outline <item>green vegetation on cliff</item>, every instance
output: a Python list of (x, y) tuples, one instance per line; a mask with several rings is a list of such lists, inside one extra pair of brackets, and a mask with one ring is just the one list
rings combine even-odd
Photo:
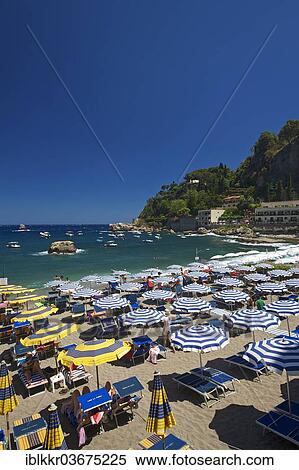
[(150, 198), (139, 216), (140, 220), (148, 224), (164, 226), (169, 218), (183, 216), (196, 216), (198, 210), (222, 206), (224, 197), (238, 194), (239, 198), (237, 206), (226, 211), (223, 218), (241, 218), (246, 210), (254, 208), (261, 200), (268, 201), (298, 198), (299, 191), (299, 120), (289, 120), (281, 129), (278, 134), (267, 131), (262, 133), (251, 150), (251, 155), (245, 159), (235, 171), (228, 168), (225, 164), (221, 163), (217, 166), (193, 171), (185, 175), (183, 183), (173, 183), (162, 186), (161, 190), (154, 197)]

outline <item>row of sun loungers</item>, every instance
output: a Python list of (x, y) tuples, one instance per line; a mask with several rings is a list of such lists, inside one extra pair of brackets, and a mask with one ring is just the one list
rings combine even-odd
[(230, 394), (235, 392), (235, 382), (239, 382), (235, 377), (213, 368), (197, 368), (173, 378), (176, 383), (177, 382), (178, 386), (182, 386), (189, 389), (198, 394), (202, 397), (206, 406), (210, 407), (219, 401), (221, 395), (225, 397)]

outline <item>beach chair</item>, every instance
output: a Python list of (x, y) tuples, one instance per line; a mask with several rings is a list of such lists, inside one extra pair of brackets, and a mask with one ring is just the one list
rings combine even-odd
[(17, 450), (25, 450), (42, 449), (46, 434), (47, 426), (46, 422), (39, 413), (38, 413), (28, 417), (17, 420), (13, 422), (12, 434)]
[(202, 368), (198, 367), (200, 368), (195, 368), (190, 371), (191, 375), (192, 374), (198, 375), (200, 377), (204, 377), (208, 379), (212, 382), (216, 384), (223, 393), (224, 397), (225, 396), (229, 395), (236, 392), (235, 386), (235, 382), (239, 382), (239, 380), (229, 374), (226, 373), (217, 369), (206, 367)]
[(82, 303), (76, 303), (72, 305), (71, 309), (71, 313), (72, 321), (77, 322), (84, 320), (82, 321), (84, 321), (86, 313), (86, 308), (84, 304)]
[(13, 326), (11, 323), (10, 325), (2, 326), (0, 326), (0, 343), (11, 342), (12, 342), (13, 338)]
[(31, 324), (29, 321), (25, 321), (23, 322), (14, 322), (13, 325), (14, 334), (14, 338), (16, 342), (23, 338), (27, 337), (28, 336), (31, 334), (32, 328)]
[(53, 357), (56, 353), (56, 348), (58, 343), (56, 343), (52, 341), (53, 342), (45, 343), (46, 344), (36, 346), (36, 351), (40, 360), (46, 359), (50, 357)]
[(101, 318), (99, 322), (98, 329), (97, 337), (98, 339), (107, 338), (118, 338), (118, 331), (119, 331), (117, 322), (115, 318), (113, 317), (107, 317), (105, 318)]
[(11, 348), (11, 354), (13, 361), (17, 367), (20, 367), (26, 360), (26, 354), (30, 352), (32, 353), (34, 351), (34, 347), (30, 346), (28, 347), (24, 346), (20, 343), (16, 343), (14, 347)]
[(245, 378), (248, 378), (245, 372), (245, 370), (247, 370), (251, 371), (255, 374), (255, 378), (259, 381), (260, 381), (260, 376), (263, 374), (269, 375), (269, 372), (265, 364), (260, 362), (256, 365), (251, 364), (250, 362), (242, 358), (242, 353), (238, 353), (240, 354), (233, 355), (227, 358), (223, 359), (231, 365), (234, 365), (240, 368)]
[(8, 444), (7, 440), (5, 436), (5, 433), (3, 429), (0, 429), (0, 450), (5, 450), (7, 448), (7, 444)]
[(88, 382), (91, 377), (92, 379), (92, 375), (86, 371), (85, 366), (81, 365), (76, 366), (74, 365), (70, 368), (64, 367), (62, 371), (65, 378), (66, 384), (67, 384), (69, 388), (76, 387), (77, 387), (79, 383), (86, 382)]
[(290, 405), (288, 400), (286, 400), (279, 404), (280, 405), (275, 406), (275, 409), (280, 412), (284, 413), (299, 419), (299, 403), (297, 402), (292, 401), (291, 400)]
[(201, 396), (204, 400), (204, 402), (207, 407), (211, 407), (215, 403), (219, 402), (219, 387), (213, 382), (206, 378), (198, 377), (200, 376), (187, 372), (185, 373), (173, 378), (173, 380), (179, 385), (177, 386), (182, 386), (187, 388), (193, 391)]
[(37, 395), (46, 391), (46, 385), (48, 384), (48, 380), (46, 378), (43, 374), (36, 374), (36, 373), (32, 375), (32, 380), (31, 384), (29, 384), (26, 377), (22, 367), (18, 370), (18, 375), (20, 379), (26, 390), (29, 397), (35, 395)]
[(299, 420), (289, 415), (285, 414), (275, 411), (270, 411), (270, 412), (262, 416), (256, 420), (257, 424), (263, 427), (264, 431), (270, 431), (287, 440), (291, 442), (297, 446), (299, 446)]
[(168, 434), (164, 439), (162, 436), (152, 435), (146, 438), (139, 442), (139, 446), (144, 450), (166, 450), (170, 451), (181, 450), (187, 450), (191, 447), (183, 440), (172, 434)]
[(43, 318), (45, 319), (34, 320), (33, 323), (33, 327), (35, 331), (46, 328), (50, 325), (49, 323), (49, 319), (47, 318)]
[(83, 395), (79, 396), (78, 399), (82, 411), (87, 417), (83, 423), (84, 428), (91, 426), (97, 426), (97, 432), (100, 432), (104, 430), (102, 423), (102, 420), (104, 415), (103, 411), (109, 412), (112, 399), (106, 389), (104, 387), (99, 389)]
[(132, 421), (134, 417), (134, 411), (138, 406), (139, 401), (141, 400), (143, 396), (142, 392), (144, 388), (143, 386), (136, 377), (131, 377), (112, 384), (115, 390), (117, 395), (115, 400), (112, 404), (112, 416), (115, 420), (116, 425), (118, 428), (118, 416), (120, 415), (129, 413)]

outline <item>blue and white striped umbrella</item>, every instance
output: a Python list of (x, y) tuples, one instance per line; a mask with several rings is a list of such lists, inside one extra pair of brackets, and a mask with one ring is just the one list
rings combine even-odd
[(217, 281), (216, 284), (222, 287), (240, 287), (244, 285), (244, 284), (241, 280), (233, 278), (226, 277)]
[(255, 267), (258, 268), (265, 270), (271, 269), (274, 267), (270, 264), (266, 263), (258, 263), (260, 264), (256, 264)]
[(172, 298), (175, 296), (175, 293), (171, 291), (159, 289), (156, 290), (150, 291), (148, 291), (143, 293), (142, 296), (147, 299), (160, 300), (158, 299), (164, 300)]
[(129, 304), (128, 300), (124, 298), (122, 298), (118, 296), (107, 296), (94, 302), (94, 306), (95, 305), (103, 309), (115, 309), (127, 307)]
[(248, 300), (250, 296), (246, 293), (239, 290), (225, 290), (214, 294), (213, 298), (216, 300), (230, 304), (244, 302)]
[(299, 289), (299, 279), (290, 279), (292, 280), (287, 280), (285, 283), (287, 288), (292, 289)]
[(123, 320), (125, 325), (139, 325), (150, 326), (158, 323), (162, 321), (166, 318), (163, 312), (155, 309), (149, 309), (139, 308), (123, 316)]
[(198, 313), (204, 310), (210, 310), (211, 306), (209, 302), (204, 301), (200, 299), (183, 297), (173, 303), (173, 306), (176, 311), (184, 312), (197, 313)]
[(271, 277), (276, 278), (286, 278), (291, 277), (291, 273), (287, 272), (289, 271), (279, 269), (275, 269), (268, 272), (268, 273)]
[(127, 292), (138, 292), (143, 286), (141, 283), (127, 282), (122, 284), (119, 287), (120, 290)]
[(183, 292), (188, 292), (197, 293), (201, 295), (206, 295), (210, 293), (211, 291), (210, 287), (205, 285), (201, 285), (196, 283), (193, 283), (183, 287)]
[(51, 287), (49, 288), (55, 287), (59, 287), (59, 286), (64, 284), (65, 282), (66, 281), (57, 280), (53, 280), (51, 281), (50, 281), (44, 284), (44, 287)]
[(91, 298), (93, 297), (101, 294), (101, 292), (94, 289), (87, 289), (83, 288), (79, 289), (77, 288), (75, 292), (72, 294), (73, 298)]
[(299, 375), (299, 343), (298, 339), (287, 337), (276, 337), (250, 344), (249, 345), (246, 351), (243, 355), (243, 358), (255, 365), (259, 362), (263, 362), (269, 369), (281, 375), (286, 370), (288, 399), (289, 405), (289, 412), (291, 412), (291, 403), (289, 381), (289, 375)]
[(193, 269), (197, 269), (199, 270), (205, 268), (206, 266), (205, 264), (198, 262), (192, 262), (187, 265)]
[(251, 266), (249, 265), (237, 265), (236, 268), (238, 271), (243, 272), (252, 272), (256, 271), (256, 267), (252, 265)]
[(66, 282), (61, 285), (60, 284), (59, 290), (63, 291), (64, 292), (72, 291), (82, 287), (78, 281), (74, 281), (76, 282)]
[(168, 284), (174, 282), (175, 282), (175, 278), (170, 276), (160, 276), (158, 277), (157, 277), (152, 281), (156, 284)]
[(290, 329), (288, 317), (291, 316), (298, 316), (299, 314), (299, 303), (295, 301), (289, 300), (279, 300), (273, 302), (266, 305), (265, 305), (264, 309), (265, 311), (275, 315), (280, 315), (287, 318), (288, 331), (290, 335)]
[(98, 275), (87, 275), (89, 276), (85, 276), (79, 280), (81, 281), (79, 282), (87, 282), (100, 283), (101, 281), (101, 277)]
[(174, 264), (173, 265), (167, 266), (167, 268), (168, 270), (175, 269), (175, 270), (180, 269), (178, 270), (182, 269), (182, 265)]
[[(274, 316), (271, 314), (262, 310), (244, 309), (233, 313), (229, 318), (235, 327), (242, 329), (249, 329), (250, 331), (261, 330), (265, 330), (271, 327), (278, 326), (280, 322), (279, 318)], [(253, 334), (253, 339), (255, 342), (254, 332)]]
[(232, 269), (226, 266), (212, 266), (211, 268), (214, 273), (221, 274), (228, 274), (233, 271), (232, 270)]
[(108, 283), (110, 282), (115, 283), (119, 282), (119, 281), (115, 275), (111, 276), (113, 275), (103, 275), (105, 276), (100, 276), (99, 278), (101, 283)]
[(208, 325), (197, 325), (185, 329), (179, 330), (171, 335), (171, 340), (172, 344), (178, 348), (182, 350), (187, 352), (191, 351), (196, 352), (200, 352), (200, 366), (202, 369), (202, 353), (220, 349), (224, 347), (229, 343), (229, 339), (222, 330), (212, 326)]
[(264, 274), (257, 273), (253, 273), (245, 276), (245, 280), (249, 282), (253, 282), (256, 283), (261, 282), (265, 282), (270, 280), (270, 277)]
[(201, 271), (191, 271), (188, 273), (190, 277), (197, 278), (199, 278), (203, 280), (207, 280), (209, 276), (209, 274), (205, 272)]
[(290, 271), (289, 272), (293, 275), (298, 275), (299, 277), (299, 268), (292, 268), (288, 270)]
[(270, 283), (264, 283), (260, 284), (256, 287), (256, 291), (261, 292), (259, 293), (280, 294), (286, 292), (287, 292), (287, 290), (285, 284), (281, 283), (277, 283), (271, 282), (273, 283), (268, 282)]

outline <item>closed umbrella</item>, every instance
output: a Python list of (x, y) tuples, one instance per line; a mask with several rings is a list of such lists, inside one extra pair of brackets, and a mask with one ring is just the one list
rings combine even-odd
[(155, 372), (149, 413), (146, 424), (146, 431), (161, 436), (165, 437), (167, 429), (177, 425), (172, 411), (169, 402), (161, 377), (159, 372)]
[(61, 426), (57, 410), (57, 406), (55, 404), (51, 404), (49, 408), (48, 407), (49, 416), (47, 429), (45, 439), (43, 446), (43, 450), (66, 450), (68, 449), (65, 441), (63, 432)]
[(5, 362), (2, 360), (0, 367), (0, 415), (5, 415), (6, 419), (7, 427), (7, 435), (9, 444), (10, 446), (10, 441), (9, 436), (10, 438), (9, 423), (9, 413), (11, 412), (18, 406), (19, 402), (15, 392), (14, 386), (13, 386), (11, 377), (9, 373)]

